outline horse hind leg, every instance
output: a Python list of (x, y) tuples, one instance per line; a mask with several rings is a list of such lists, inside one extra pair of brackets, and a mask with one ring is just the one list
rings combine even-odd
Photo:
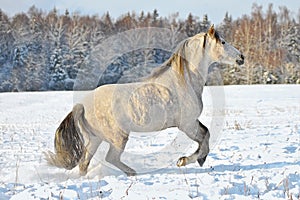
[(81, 132), (84, 136), (85, 142), (86, 143), (84, 149), (83, 155), (79, 161), (79, 165), (80, 175), (83, 176), (87, 174), (87, 171), (90, 161), (97, 150), (102, 141), (102, 140), (99, 135), (99, 131), (96, 130), (90, 126), (90, 125), (84, 116), (85, 112), (85, 110), (82, 104), (76, 104), (78, 105), (74, 106), (73, 111), (79, 114), (76, 116), (77, 122), (77, 130)]
[(85, 149), (84, 155), (80, 161), (79, 166), (80, 174), (81, 176), (85, 176), (87, 174), (87, 170), (91, 160), (98, 148), (102, 141), (96, 138), (93, 139), (93, 140), (89, 142)]
[(115, 147), (111, 142), (110, 145), (109, 150), (106, 156), (105, 160), (115, 166), (121, 170), (128, 176), (132, 176), (136, 175), (136, 171), (131, 168), (122, 162), (120, 158), (121, 158), (121, 156), (124, 151), (126, 144), (127, 140), (123, 140), (123, 144), (122, 144), (121, 148), (119, 148)]
[(190, 137), (190, 138), (198, 143), (198, 147), (196, 151), (191, 155), (187, 157), (186, 158), (185, 156), (178, 159), (177, 166), (179, 167), (184, 166), (197, 161), (201, 167), (202, 167), (204, 163), (209, 152), (209, 140), (210, 134), (208, 128), (204, 126), (201, 122), (197, 120), (197, 124), (194, 133), (191, 134), (186, 132), (188, 137)]

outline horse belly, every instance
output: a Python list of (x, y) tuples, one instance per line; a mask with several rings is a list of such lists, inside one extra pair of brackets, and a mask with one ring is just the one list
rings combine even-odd
[(177, 115), (172, 106), (168, 105), (152, 104), (148, 104), (148, 105), (137, 108), (132, 108), (129, 113), (130, 117), (129, 126), (130, 131), (139, 132), (157, 131), (176, 126), (176, 117)]
[(178, 105), (178, 102), (176, 98), (168, 88), (161, 85), (150, 83), (140, 85), (130, 92), (127, 97), (122, 99), (122, 106), (119, 110), (123, 110), (126, 114), (125, 121), (122, 122), (122, 125), (126, 126), (130, 131), (138, 132), (153, 131), (161, 130), (175, 125), (176, 117), (176, 105)]

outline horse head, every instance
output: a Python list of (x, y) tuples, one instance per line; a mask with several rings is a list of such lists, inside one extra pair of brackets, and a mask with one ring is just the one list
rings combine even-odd
[(209, 48), (209, 54), (213, 61), (225, 64), (233, 64), (238, 63), (236, 64), (240, 65), (244, 64), (244, 55), (238, 50), (230, 44), (224, 40), (214, 28), (213, 24), (209, 29), (205, 36), (203, 48)]

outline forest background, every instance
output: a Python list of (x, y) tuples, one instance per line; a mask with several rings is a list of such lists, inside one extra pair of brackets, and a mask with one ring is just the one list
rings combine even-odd
[[(172, 14), (167, 17), (159, 15), (159, 11), (155, 9), (152, 13), (142, 13), (129, 12), (113, 20), (108, 12), (103, 14), (90, 16), (77, 13), (69, 13), (68, 9), (61, 13), (56, 9), (45, 12), (33, 6), (26, 13), (20, 13), (10, 17), (0, 9), (0, 92), (19, 91), (73, 90), (76, 79), (78, 73), (91, 73), (83, 71), (91, 68), (83, 67), (88, 63), (92, 63), (90, 59), (96, 51), (97, 45), (111, 36), (129, 30), (149, 27), (166, 28), (175, 34), (179, 32), (182, 38), (177, 38), (176, 43), (188, 37), (207, 30), (212, 23), (206, 13), (197, 15), (189, 14), (186, 19), (179, 19), (179, 13)], [(300, 84), (300, 10), (294, 15), (284, 5), (276, 12), (271, 4), (266, 8), (253, 3), (251, 14), (242, 16), (233, 20), (230, 13), (226, 13), (223, 20), (220, 24), (215, 24), (216, 28), (227, 41), (242, 51), (246, 58), (244, 67), (215, 64), (211, 68), (207, 85), (260, 84)], [(151, 49), (147, 48), (125, 53), (119, 56), (108, 65), (102, 74), (93, 74), (100, 77), (97, 85), (120, 82), (131, 82), (150, 73), (151, 69), (158, 66), (168, 58), (172, 53), (161, 49)], [(94, 89), (88, 86), (84, 89)], [(97, 66), (97, 62), (92, 64)]]

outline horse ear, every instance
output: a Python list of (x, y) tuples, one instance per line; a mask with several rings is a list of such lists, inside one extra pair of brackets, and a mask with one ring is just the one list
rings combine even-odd
[(209, 29), (208, 32), (209, 36), (214, 37), (215, 33), (214, 24), (212, 24)]

